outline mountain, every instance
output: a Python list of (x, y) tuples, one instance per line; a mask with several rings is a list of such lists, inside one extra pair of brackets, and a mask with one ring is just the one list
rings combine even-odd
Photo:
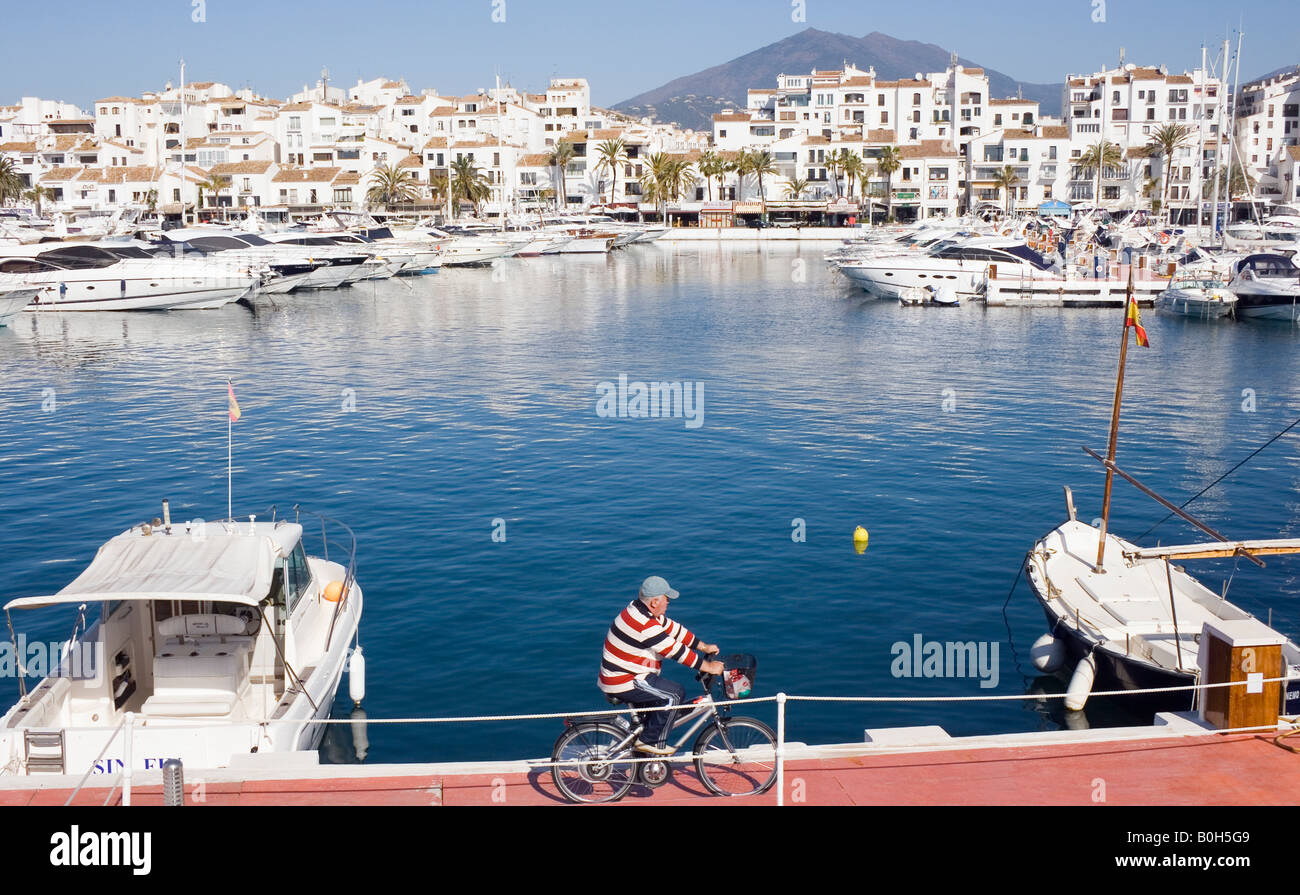
[[(712, 115), (726, 108), (746, 108), (748, 89), (775, 86), (777, 74), (805, 74), (813, 70), (841, 70), (846, 61), (864, 70), (873, 65), (879, 78), (891, 80), (947, 69), (952, 53), (933, 44), (900, 40), (876, 31), (861, 38), (809, 28), (803, 31), (725, 63), (677, 79), (615, 105), (614, 110), (636, 117), (651, 117), (661, 121), (676, 121), (680, 127), (712, 131)], [(1039, 100), (1042, 115), (1060, 115), (1062, 84), (1026, 84), (974, 62), (959, 58), (959, 63), (966, 67), (986, 69), (993, 99), (1016, 95), (1019, 88), (1026, 99)]]

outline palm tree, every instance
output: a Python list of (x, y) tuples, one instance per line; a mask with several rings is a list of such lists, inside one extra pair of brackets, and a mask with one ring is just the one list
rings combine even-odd
[(366, 201), (372, 205), (378, 205), (388, 209), (394, 204), (410, 202), (414, 200), (417, 188), (412, 170), (395, 164), (388, 166), (377, 166), (368, 176), (371, 183), (366, 195)]
[(836, 197), (838, 197), (840, 192), (839, 179), (839, 172), (841, 169), (841, 159), (837, 151), (833, 150), (826, 158), (826, 164), (828, 172), (834, 184)]
[(884, 146), (876, 159), (876, 169), (886, 177), (885, 191), (886, 203), (886, 221), (892, 221), (892, 175), (902, 167), (902, 161), (901, 150), (895, 146)]
[(787, 184), (785, 197), (788, 199), (801, 199), (806, 191), (809, 187), (809, 180), (796, 177)]
[(451, 163), (451, 186), (453, 199), (458, 200), (465, 199), (474, 205), (474, 217), (479, 217), (479, 204), (491, 195), (491, 187), (486, 177), (469, 156), (461, 156)]
[(0, 205), (6, 205), (20, 198), (24, 188), (23, 180), (11, 158), (0, 158)]
[(205, 190), (209, 193), (209, 207), (215, 207), (215, 200), (219, 198), (221, 192), (230, 187), (232, 181), (227, 175), (209, 174), (207, 179), (197, 184), (197, 188), (199, 196), (199, 208), (203, 208), (202, 195)]
[(1175, 151), (1187, 143), (1193, 131), (1186, 125), (1170, 123), (1161, 126), (1152, 134), (1149, 144), (1149, 155), (1161, 157), (1164, 170), (1163, 185), (1160, 198), (1162, 208), (1168, 210), (1168, 193), (1172, 170), (1172, 161)]
[(1152, 214), (1158, 214), (1162, 207), (1161, 192), (1161, 181), (1157, 178), (1148, 178), (1143, 182), (1142, 193), (1143, 197), (1150, 200)]
[(692, 163), (683, 158), (673, 158), (669, 170), (670, 195), (674, 201), (681, 201), (688, 198), (687, 194), (697, 185), (698, 179), (694, 172)]
[(567, 210), (567, 186), (565, 178), (565, 169), (567, 165), (575, 156), (573, 144), (562, 140), (550, 154), (548, 158), (548, 166), (559, 170), (560, 190), (557, 204), (562, 204), (564, 210)]
[(1243, 196), (1248, 198), (1253, 195), (1256, 185), (1256, 179), (1242, 168), (1239, 162), (1230, 162), (1230, 171), (1225, 178), (1225, 169), (1221, 166), (1213, 173), (1209, 189), (1217, 179), (1221, 195), (1226, 195), (1229, 202)]
[(1007, 164), (997, 174), (994, 181), (1000, 190), (1005, 190), (1006, 210), (1008, 217), (1012, 216), (1013, 210), (1014, 186), (1020, 181), (1013, 166)]
[(23, 193), (23, 198), (33, 203), (35, 207), (36, 216), (41, 216), (42, 202), (46, 200), (51, 200), (55, 197), (52, 189), (37, 184), (30, 189)]
[(673, 173), (673, 160), (663, 152), (657, 152), (648, 157), (645, 172), (640, 179), (643, 198), (655, 203), (659, 207), (661, 221), (666, 222), (665, 203), (671, 198)]
[(612, 140), (608, 140), (597, 146), (597, 172), (603, 167), (610, 172), (611, 182), (610, 203), (613, 202), (615, 190), (617, 185), (617, 167), (628, 159), (625, 143), (621, 138)]
[(143, 199), (145, 205), (148, 212), (152, 217), (156, 212), (158, 201), (158, 190), (155, 188), (151, 188), (144, 194)]
[(843, 155), (840, 163), (846, 177), (848, 189), (848, 197), (852, 200), (854, 181), (862, 176), (864, 168), (863, 157), (847, 149), (842, 149)]
[(1102, 192), (1101, 183), (1103, 172), (1106, 168), (1118, 168), (1122, 163), (1121, 149), (1117, 144), (1102, 140), (1085, 151), (1078, 161), (1079, 167), (1085, 172), (1096, 170), (1096, 183), (1095, 204), (1100, 209)]
[[(705, 150), (697, 166), (700, 173), (704, 178), (709, 192), (709, 201), (713, 202), (712, 185), (712, 179), (716, 177), (720, 181), (726, 170), (727, 163), (713, 150)], [(721, 181), (718, 186), (721, 193)]]
[(765, 196), (763, 188), (763, 176), (777, 174), (772, 155), (766, 150), (755, 150), (749, 154), (749, 171), (757, 177), (760, 194), (760, 202), (765, 202)]
[(736, 201), (741, 201), (743, 197), (743, 185), (745, 177), (752, 172), (752, 164), (751, 153), (747, 150), (741, 149), (737, 157), (728, 164), (729, 170), (737, 175)]
[(437, 204), (442, 204), (448, 197), (448, 176), (446, 172), (438, 172), (430, 175), (429, 184), (430, 199)]

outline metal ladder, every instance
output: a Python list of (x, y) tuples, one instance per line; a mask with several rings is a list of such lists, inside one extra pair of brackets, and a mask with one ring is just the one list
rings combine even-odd
[(28, 773), (48, 773), (65, 774), (65, 745), (64, 732), (60, 730), (46, 730), (24, 729), (25, 749), (25, 761)]

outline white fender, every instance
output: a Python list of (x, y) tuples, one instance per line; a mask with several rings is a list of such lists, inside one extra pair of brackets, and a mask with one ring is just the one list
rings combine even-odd
[(1078, 711), (1082, 710), (1090, 694), (1096, 676), (1096, 663), (1092, 656), (1088, 655), (1077, 664), (1067, 688), (1067, 695), (1065, 701), (1066, 708), (1071, 711)]
[(348, 667), (349, 689), (349, 694), (354, 703), (359, 705), (365, 698), (365, 662), (361, 649), (358, 645), (353, 651)]
[(1066, 646), (1064, 642), (1058, 639), (1051, 633), (1046, 633), (1038, 638), (1031, 647), (1030, 656), (1032, 663), (1039, 671), (1050, 674), (1060, 669), (1064, 664), (1066, 657)]

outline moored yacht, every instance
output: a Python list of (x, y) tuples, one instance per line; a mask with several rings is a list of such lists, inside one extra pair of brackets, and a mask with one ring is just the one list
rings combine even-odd
[(100, 311), (202, 309), (217, 308), (240, 298), (256, 284), (257, 276), (245, 265), (222, 264), (210, 265), (200, 261), (152, 256), (141, 249), (128, 246), (110, 249), (89, 244), (55, 243), (13, 248), (0, 253), (0, 273), (20, 275), (25, 284), (40, 289), (35, 299), (25, 307), (29, 311)]
[[(163, 518), (135, 526), (104, 543), (87, 569), (56, 594), (10, 600), (5, 612), (56, 606), (75, 607), (78, 620), (72, 637), (56, 649), (39, 684), (28, 692), (20, 673), (20, 699), (0, 720), (0, 775), (114, 773), (129, 756), (134, 769), (159, 767), (164, 759), (179, 758), (187, 768), (218, 768), (251, 753), (311, 750), (319, 743), (343, 673), (362, 609), (362, 593), (354, 578), (355, 541), (346, 526), (324, 519), (345, 533), (343, 563), (306, 555), (301, 523), (284, 520), (169, 523), (166, 502)], [(13, 644), (18, 661), (36, 654)], [(128, 712), (133, 714), (131, 730), (122, 730)]]
[(839, 271), (856, 284), (880, 297), (900, 299), (912, 288), (950, 289), (960, 297), (977, 295), (981, 292), (992, 268), (1004, 276), (1018, 271), (1041, 272), (1053, 270), (1054, 265), (1022, 241), (1003, 237), (980, 237), (968, 239), (940, 241), (923, 254), (881, 256), (841, 265)]
[(1257, 318), (1300, 322), (1300, 270), (1293, 258), (1280, 254), (1256, 253), (1237, 260), (1229, 287), (1238, 298), (1236, 312), (1239, 318)]

